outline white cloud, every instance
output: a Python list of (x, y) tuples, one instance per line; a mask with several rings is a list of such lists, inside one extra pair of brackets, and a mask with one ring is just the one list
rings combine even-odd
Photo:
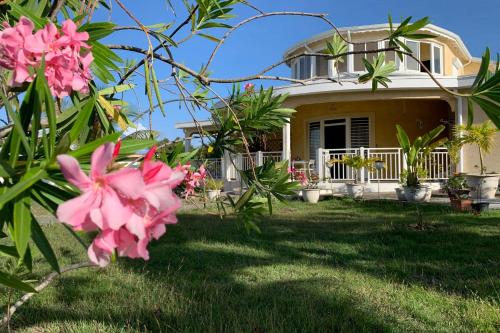
[(127, 136), (139, 131), (147, 130), (147, 128), (140, 123), (137, 123), (135, 124), (136, 128), (130, 127), (129, 127), (123, 132), (123, 136)]

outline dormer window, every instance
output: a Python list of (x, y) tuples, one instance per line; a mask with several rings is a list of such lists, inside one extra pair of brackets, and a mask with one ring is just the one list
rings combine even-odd
[(311, 78), (312, 68), (312, 57), (308, 56), (303, 56), (298, 58), (297, 58), (292, 61), (292, 78), (300, 80), (304, 80), (309, 79)]
[[(370, 61), (375, 54), (371, 53), (370, 54), (366, 54), (360, 53), (362, 54), (354, 54), (353, 56), (353, 60), (354, 64), (353, 66), (354, 72), (361, 72), (365, 71), (365, 67), (363, 62), (362, 59), (365, 58), (369, 60)], [(365, 43), (357, 43), (353, 45), (353, 51), (370, 51), (375, 50), (379, 48), (377, 42), (369, 42)]]
[[(432, 73), (437, 74), (442, 74), (442, 46), (435, 43), (427, 42), (423, 42), (407, 40), (406, 44), (412, 51), (413, 55), (423, 63)], [(406, 55), (406, 71), (412, 71), (425, 72), (425, 69), (420, 65), (418, 61)]]
[[(291, 63), (292, 73), (292, 78), (302, 80), (307, 80), (316, 77), (324, 78), (330, 76), (334, 76), (345, 73), (361, 73), (366, 71), (363, 59), (370, 61), (377, 55), (374, 53), (359, 53), (342, 57), (343, 61), (338, 63), (338, 74), (336, 64), (337, 60), (331, 59), (330, 60), (326, 57), (304, 56), (294, 59)], [(434, 74), (443, 74), (443, 47), (439, 44), (432, 42), (405, 40), (405, 43), (412, 52), (414, 56), (418, 59)], [(425, 72), (425, 70), (416, 59), (405, 55), (402, 62), (394, 51), (386, 51), (385, 56), (386, 62), (394, 62), (398, 72), (405, 73)], [(389, 47), (388, 41), (381, 41), (379, 42), (363, 42), (350, 45), (350, 51), (370, 51)]]

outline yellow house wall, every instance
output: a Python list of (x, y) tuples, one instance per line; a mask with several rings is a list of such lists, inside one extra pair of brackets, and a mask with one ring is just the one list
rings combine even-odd
[(448, 120), (450, 109), (447, 102), (439, 100), (423, 100), (415, 99), (413, 100), (359, 101), (326, 103), (306, 105), (296, 107), (297, 111), (291, 121), (291, 141), (292, 157), (307, 158), (308, 154), (308, 124), (316, 120), (348, 116), (369, 116), (371, 123), (371, 147), (398, 147), (395, 124), (399, 124), (405, 128), (411, 139), (426, 132), (440, 124), (440, 120)]
[[(500, 173), (500, 133), (496, 133), (495, 144), (493, 149), (490, 154), (484, 156), (484, 165), (487, 169), (487, 172), (495, 172)], [(468, 145), (464, 147), (464, 172), (469, 173), (476, 173), (480, 171), (478, 165), (479, 167), (479, 155), (476, 147)], [(488, 120), (488, 118), (483, 111), (482, 111), (475, 105), (474, 119), (474, 123), (478, 124)], [(463, 104), (464, 116), (464, 122), (468, 121), (467, 120), (467, 106), (465, 100)]]

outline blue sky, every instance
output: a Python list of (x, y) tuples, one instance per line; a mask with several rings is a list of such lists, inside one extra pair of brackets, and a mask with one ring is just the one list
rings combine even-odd
[[(432, 23), (452, 31), (460, 35), (473, 55), (479, 57), (488, 45), (493, 52), (500, 51), (499, 26), (496, 20), (497, 14), (500, 10), (500, 2), (496, 0), (478, 0), (474, 2), (474, 9), (469, 9), (472, 2), (461, 0), (421, 0), (417, 1), (377, 0), (360, 0), (344, 1), (322, 0), (255, 0), (251, 2), (265, 11), (294, 11), (324, 13), (338, 26), (348, 26), (381, 23), (387, 22), (387, 15), (391, 14), (396, 22), (407, 16), (418, 18), (429, 16)], [(275, 17), (253, 22), (235, 33), (221, 49), (212, 67), (213, 76), (228, 78), (252, 74), (281, 59), (283, 53), (287, 48), (304, 39), (329, 29), (326, 24), (317, 19), (301, 17)], [(173, 20), (180, 22), (185, 18), (185, 11), (180, 11), (174, 16), (167, 6), (165, 0), (121, 0), (145, 24), (167, 23)], [(195, 69), (205, 62), (215, 44), (199, 37), (191, 40), (173, 52), (175, 59)], [(175, 122), (191, 120), (189, 114), (177, 104), (172, 104), (167, 107), (167, 115), (165, 119), (158, 111), (154, 116), (153, 128), (160, 132), (162, 136), (172, 139), (178, 136), (182, 136), (182, 132), (174, 128)], [(120, 32), (109, 37), (106, 42), (143, 46), (147, 46), (144, 35), (138, 32)], [(130, 25), (134, 24), (115, 3), (111, 14), (98, 11), (93, 21), (112, 19), (118, 25)], [(135, 107), (140, 110), (146, 109), (148, 104), (143, 87), (138, 87), (134, 94), (128, 94), (124, 97)], [(169, 67), (156, 61), (159, 79), (169, 77)], [(253, 11), (243, 7), (234, 13), (239, 16), (233, 21), (253, 15)], [(289, 75), (289, 69), (283, 65), (272, 73), (280, 75)], [(231, 86), (217, 85), (213, 87), (223, 95)], [(208, 118), (207, 113), (201, 112), (196, 115), (199, 120)], [(180, 0), (171, 0), (177, 8), (183, 8)], [(121, 53), (122, 57), (133, 58), (137, 56), (131, 53)], [(189, 31), (185, 30), (177, 36), (183, 36)], [(141, 80), (137, 78), (136, 83), (143, 84)], [(270, 82), (263, 82), (267, 87)]]

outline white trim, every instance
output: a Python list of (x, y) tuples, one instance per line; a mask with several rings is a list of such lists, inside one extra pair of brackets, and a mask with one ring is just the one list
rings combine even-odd
[(184, 122), (176, 123), (175, 126), (176, 129), (188, 129), (197, 128), (197, 125), (202, 126), (212, 126), (213, 124), (214, 123), (210, 120), (202, 120), (204, 121), (192, 122)]
[[(371, 91), (371, 83), (364, 84), (360, 84), (347, 81), (342, 83), (342, 85), (336, 84), (328, 80), (316, 80), (304, 85), (293, 84), (287, 86), (277, 87), (274, 89), (275, 93), (280, 94), (288, 93), (291, 96), (300, 96), (313, 94), (334, 93), (357, 92)], [(382, 88), (378, 91), (397, 90), (439, 90), (435, 82), (423, 73), (415, 73), (411, 75), (405, 74), (395, 74), (390, 77), (392, 82), (388, 83), (388, 88)], [(469, 76), (451, 77), (439, 77), (438, 80), (444, 86), (450, 89), (457, 89), (470, 88), (475, 78), (474, 74)]]
[[(431, 72), (434, 74), (440, 75), (444, 75), (444, 50), (443, 46), (436, 43), (430, 43), (431, 51)], [(435, 51), (434, 53), (435, 48), (439, 48), (440, 58), (440, 68), (441, 72), (437, 73), (435, 69)]]

